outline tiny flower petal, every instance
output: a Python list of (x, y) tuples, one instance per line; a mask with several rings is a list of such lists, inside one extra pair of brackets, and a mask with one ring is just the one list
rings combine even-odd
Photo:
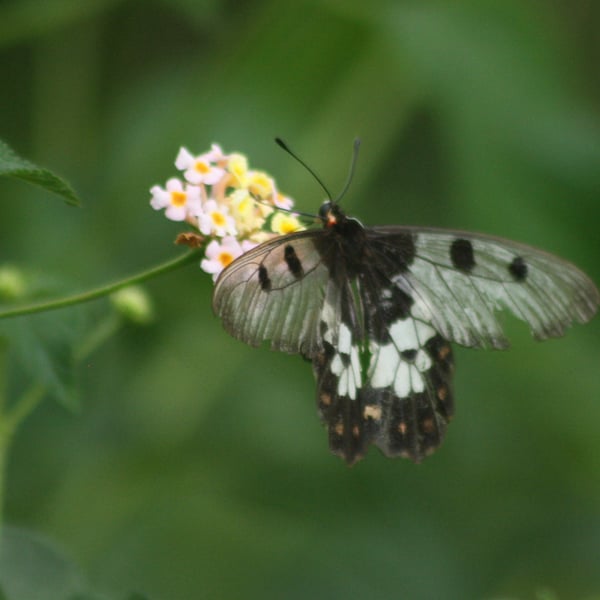
[(266, 231), (257, 231), (250, 234), (249, 239), (252, 243), (260, 244), (276, 237), (276, 234)]
[(228, 196), (231, 208), (231, 213), (234, 219), (239, 234), (246, 234), (255, 230), (260, 230), (264, 222), (261, 212), (254, 199), (246, 189), (237, 189)]
[(267, 174), (261, 171), (252, 171), (248, 173), (248, 181), (247, 186), (249, 191), (255, 196), (262, 199), (268, 198), (274, 192), (274, 182)]
[(193, 165), (194, 161), (194, 157), (185, 147), (181, 147), (175, 161), (175, 165), (178, 170), (183, 171), (189, 168)]
[(165, 216), (171, 220), (178, 221), (183, 221), (190, 215), (196, 213), (200, 207), (200, 192), (199, 188), (195, 186), (183, 185), (179, 179), (171, 178), (166, 182), (166, 190), (158, 186), (153, 186), (150, 191), (152, 195), (150, 203), (156, 211), (166, 207)]
[(247, 187), (247, 177), (248, 167), (247, 158), (243, 155), (238, 153), (234, 153), (229, 156), (227, 168), (232, 177), (232, 185), (236, 187)]
[(200, 267), (206, 272), (212, 274), (214, 282), (216, 280), (220, 272), (244, 252), (242, 248), (237, 240), (233, 237), (227, 236), (220, 241), (214, 240), (209, 243), (206, 248), (206, 258), (202, 259)]
[(227, 159), (227, 156), (223, 152), (219, 144), (213, 143), (211, 146), (211, 150), (205, 155), (210, 162), (218, 163), (219, 162)]
[(304, 229), (296, 216), (288, 213), (278, 212), (273, 217), (270, 224), (273, 232), (283, 235)]
[(253, 242), (249, 240), (244, 240), (241, 242), (241, 246), (243, 253), (245, 253), (251, 250), (259, 245), (258, 243)]
[(293, 206), (293, 200), (290, 198), (278, 192), (273, 195), (273, 202), (276, 207), (281, 208), (287, 210), (291, 209)]
[(186, 148), (182, 147), (179, 152), (175, 162), (176, 167), (184, 172), (185, 179), (191, 183), (196, 184), (200, 184), (213, 185), (222, 179), (226, 171), (222, 168), (212, 164), (217, 159), (223, 158), (219, 147), (213, 147), (213, 150), (198, 156), (193, 156)]
[(215, 235), (219, 237), (223, 237), (227, 235), (236, 235), (237, 232), (234, 219), (228, 213), (228, 209), (226, 206), (217, 204), (216, 200), (208, 200), (202, 207), (198, 214), (199, 231), (205, 235)]

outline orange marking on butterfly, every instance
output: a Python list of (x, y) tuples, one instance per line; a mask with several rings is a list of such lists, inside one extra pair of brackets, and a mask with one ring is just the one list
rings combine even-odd
[(330, 406), (332, 401), (332, 396), (328, 393), (325, 392), (321, 393), (320, 398), (321, 404), (322, 404), (326, 406)]
[(451, 351), (450, 346), (446, 345), (444, 345), (439, 349), (438, 353), (438, 357), (440, 360), (444, 360), (447, 358)]
[(425, 418), (421, 423), (422, 428), (425, 433), (432, 433), (435, 429), (435, 427), (434, 422), (432, 418)]
[(370, 418), (376, 421), (380, 420), (382, 415), (382, 410), (380, 406), (374, 405), (366, 405), (363, 410), (363, 417), (365, 420)]

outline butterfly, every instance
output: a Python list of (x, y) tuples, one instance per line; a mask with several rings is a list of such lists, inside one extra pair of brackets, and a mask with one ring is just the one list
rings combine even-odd
[(213, 293), (213, 308), (229, 334), (254, 347), (269, 339), (273, 350), (302, 355), (311, 362), (317, 383), (317, 404), (320, 417), (327, 427), (330, 450), (351, 465), (362, 458), (372, 443), (388, 457), (402, 456), (419, 463), (441, 444), (454, 411), (452, 384), (454, 365), (451, 343), (474, 348), (505, 348), (509, 345), (495, 313), (505, 309), (528, 324), (536, 340), (561, 336), (574, 321), (584, 323), (591, 319), (600, 304), (600, 294), (590, 279), (572, 264), (543, 251), (515, 242), (478, 233), (406, 226), (364, 227), (358, 220), (346, 216), (336, 201), (326, 200), (318, 211), (323, 228), (290, 233), (267, 241), (237, 258), (220, 274)]

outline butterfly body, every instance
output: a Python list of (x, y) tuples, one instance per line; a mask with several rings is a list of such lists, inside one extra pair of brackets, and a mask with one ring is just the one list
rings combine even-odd
[(367, 227), (344, 214), (337, 203), (327, 201), (318, 214), (325, 227), (286, 235), (264, 243), (241, 256), (219, 275), (214, 294), (213, 308), (230, 334), (253, 346), (270, 339), (272, 349), (304, 355), (312, 364), (317, 383), (317, 403), (320, 416), (328, 428), (330, 449), (351, 464), (363, 457), (370, 444), (375, 444), (388, 456), (405, 456), (417, 462), (439, 447), (453, 412), (452, 377), (454, 366), (450, 341), (472, 347), (505, 348), (508, 344), (495, 313), (505, 308), (528, 323), (536, 339), (560, 336), (573, 321), (589, 321), (600, 303), (599, 291), (583, 273), (566, 261), (525, 245), (484, 235), (446, 230), (391, 226)]

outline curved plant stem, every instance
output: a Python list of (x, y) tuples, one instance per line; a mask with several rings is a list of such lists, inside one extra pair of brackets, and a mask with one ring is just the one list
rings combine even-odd
[[(10, 409), (6, 405), (5, 397), (6, 369), (6, 346), (0, 338), (0, 531), (2, 524), (6, 461), (13, 436), (21, 423), (33, 411), (43, 398), (47, 390), (44, 384), (32, 384)], [(0, 319), (20, 316), (62, 308), (96, 299), (110, 294), (122, 288), (139, 283), (183, 266), (198, 259), (200, 252), (196, 250), (127, 278), (81, 293), (53, 300), (23, 306), (0, 312)], [(92, 338), (86, 341), (77, 351), (77, 357), (81, 359), (118, 327), (119, 319), (114, 319), (101, 325)]]
[(199, 251), (195, 250), (174, 259), (166, 262), (140, 273), (112, 283), (82, 293), (60, 298), (56, 300), (46, 301), (15, 308), (4, 311), (0, 311), (0, 319), (8, 318), (26, 315), (58, 309), (96, 299), (110, 294), (120, 289), (152, 278), (164, 273), (175, 269), (197, 260), (199, 256)]

